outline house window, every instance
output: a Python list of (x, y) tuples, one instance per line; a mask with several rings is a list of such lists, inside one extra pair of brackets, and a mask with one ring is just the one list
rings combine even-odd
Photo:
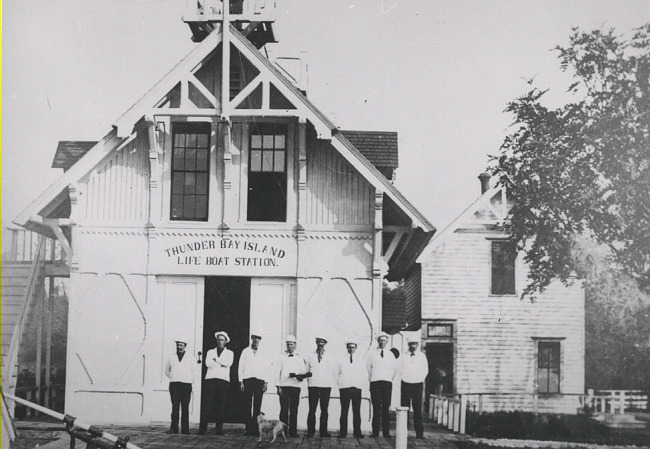
[(495, 295), (512, 295), (516, 293), (515, 288), (515, 261), (517, 254), (516, 246), (513, 242), (507, 241), (491, 241), (491, 258), (492, 262), (491, 267), (492, 272), (491, 279), (491, 293)]
[(551, 342), (547, 341), (540, 341), (538, 344), (538, 366), (537, 373), (538, 393), (560, 393), (560, 342), (555, 341)]
[(442, 337), (453, 338), (453, 324), (449, 323), (450, 324), (444, 324), (428, 323), (427, 328), (427, 337)]
[(287, 163), (286, 137), (287, 129), (285, 125), (269, 124), (261, 124), (252, 127), (250, 135), (249, 167), (248, 172), (248, 194), (247, 217), (249, 221), (285, 222), (287, 206), (287, 175), (286, 171)]
[(209, 139), (211, 128), (210, 123), (182, 123), (173, 125), (173, 139), (171, 181), (171, 209), (170, 216), (172, 220), (207, 221), (208, 215), (209, 152)]

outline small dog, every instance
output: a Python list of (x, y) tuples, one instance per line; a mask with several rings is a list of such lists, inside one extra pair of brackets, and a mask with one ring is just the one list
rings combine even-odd
[(257, 418), (259, 434), (259, 438), (258, 442), (262, 441), (264, 435), (273, 432), (273, 437), (270, 443), (273, 443), (280, 434), (287, 443), (287, 439), (285, 433), (285, 427), (289, 427), (286, 424), (279, 420), (272, 420), (264, 418), (264, 413), (260, 413)]

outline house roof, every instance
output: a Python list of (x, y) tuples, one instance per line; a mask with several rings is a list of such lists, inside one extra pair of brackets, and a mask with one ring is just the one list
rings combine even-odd
[[(359, 131), (341, 130), (341, 132), (361, 153), (366, 158), (377, 168), (398, 168), (398, 153), (397, 132), (369, 131)], [(94, 141), (60, 141), (57, 147), (53, 162), (52, 163), (52, 168), (62, 168), (66, 171), (91, 149), (98, 142)]]
[(398, 168), (398, 132), (371, 131), (342, 130), (340, 131), (375, 167), (382, 168), (386, 167), (393, 168)]
[[(44, 192), (16, 218), (15, 223), (24, 226), (43, 219), (39, 215), (60, 193), (65, 187), (76, 182), (104, 159), (108, 154), (112, 154), (133, 138), (136, 124), (153, 112), (154, 105), (195, 67), (208, 57), (222, 40), (223, 29), (212, 33), (198, 45), (164, 77), (116, 121), (112, 131), (89, 150), (58, 180)], [(332, 146), (349, 162), (377, 189), (393, 200), (409, 218), (414, 226), (420, 227), (428, 233), (434, 232), (435, 228), (395, 187), (334, 125), (325, 115), (321, 112), (265, 57), (235, 28), (231, 25), (229, 29), (230, 41), (244, 57), (273, 80), (275, 86), (284, 96), (296, 106), (299, 117), (311, 121), (320, 139), (331, 139)]]
[(62, 168), (66, 171), (91, 149), (98, 141), (59, 141), (52, 164), (52, 168)]

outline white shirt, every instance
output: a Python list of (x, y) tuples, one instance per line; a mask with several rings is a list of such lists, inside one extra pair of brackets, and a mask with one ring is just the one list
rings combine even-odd
[(368, 373), (365, 362), (360, 355), (352, 355), (352, 362), (350, 362), (350, 354), (349, 354), (342, 358), (341, 358), (338, 364), (338, 371), (337, 375), (339, 388), (355, 388), (364, 389), (368, 383)]
[(308, 378), (308, 386), (310, 387), (331, 388), (334, 384), (335, 360), (326, 352), (323, 353), (319, 363), (317, 351), (308, 355), (306, 361), (308, 372), (312, 372), (312, 376)]
[(198, 365), (191, 355), (186, 352), (184, 354), (181, 361), (178, 360), (178, 354), (175, 352), (166, 359), (164, 370), (165, 374), (170, 380), (172, 382), (193, 383), (196, 366)]
[(247, 347), (242, 351), (238, 368), (238, 376), (240, 381), (251, 378), (256, 378), (268, 382), (271, 376), (271, 364), (267, 354), (266, 354), (258, 348), (255, 352), (251, 347)]
[(294, 377), (289, 377), (289, 374), (293, 373), (298, 374), (305, 374), (307, 371), (306, 362), (300, 355), (294, 352), (291, 357), (287, 352), (280, 357), (279, 369), (278, 386), (300, 387), (301, 383)]
[[(397, 361), (391, 351), (387, 347), (382, 350), (377, 347), (376, 349), (370, 351), (367, 358), (367, 369), (369, 376), (370, 382), (379, 381), (392, 381), (397, 373)], [(383, 357), (381, 357), (381, 353), (383, 350)]]
[(219, 357), (216, 347), (208, 351), (206, 355), (205, 364), (207, 368), (205, 379), (221, 379), (230, 382), (230, 368), (233, 363), (234, 355), (232, 351), (226, 348), (225, 347)]
[(402, 381), (406, 383), (423, 383), (428, 373), (428, 362), (424, 352), (417, 351), (413, 354), (409, 351), (402, 355), (401, 359), (402, 359), (401, 367)]

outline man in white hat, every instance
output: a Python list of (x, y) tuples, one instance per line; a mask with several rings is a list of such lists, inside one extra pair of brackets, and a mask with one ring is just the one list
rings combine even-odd
[(298, 409), (300, 397), (300, 382), (305, 378), (304, 376), (307, 372), (305, 360), (296, 352), (296, 337), (290, 334), (285, 340), (287, 351), (280, 357), (279, 376), (277, 387), (277, 392), (279, 396), (281, 410), (280, 411), (280, 420), (284, 423), (288, 425), (289, 436), (297, 436), (297, 423)]
[(385, 438), (391, 437), (390, 430), (389, 412), (390, 408), (392, 391), (392, 381), (397, 373), (397, 361), (395, 357), (386, 347), (389, 337), (386, 333), (383, 332), (377, 336), (378, 347), (370, 351), (367, 358), (367, 368), (369, 376), (371, 400), (373, 409), (372, 424), (372, 437), (379, 437), (380, 427)]
[(179, 432), (179, 410), (180, 408), (181, 431), (184, 434), (189, 434), (189, 404), (191, 396), (196, 364), (192, 357), (186, 354), (186, 348), (188, 339), (182, 337), (175, 340), (176, 352), (167, 358), (164, 368), (165, 375), (169, 378), (169, 389), (172, 405), (171, 422), (169, 433), (176, 434)]
[(356, 339), (351, 339), (346, 342), (347, 355), (340, 360), (338, 366), (338, 382), (340, 394), (341, 409), (339, 438), (343, 438), (347, 437), (348, 420), (348, 411), (351, 402), (352, 404), (353, 426), (353, 434), (355, 438), (363, 438), (360, 425), (361, 421), (360, 406), (362, 389), (365, 388), (368, 382), (368, 375), (365, 363), (361, 356), (354, 355), (358, 345)]
[(401, 406), (408, 407), (412, 404), (414, 415), (414, 425), (417, 439), (423, 439), (422, 402), (423, 387), (425, 379), (428, 374), (428, 362), (424, 353), (417, 351), (418, 341), (412, 340), (408, 340), (408, 352), (402, 357), (401, 370), (401, 375), (402, 379), (401, 386)]
[(199, 430), (199, 434), (205, 434), (207, 430), (207, 425), (210, 417), (214, 415), (216, 424), (215, 435), (223, 435), (223, 416), (228, 394), (230, 379), (230, 368), (233, 364), (234, 356), (233, 352), (224, 346), (230, 341), (228, 334), (223, 331), (215, 331), (216, 347), (208, 351), (205, 357), (205, 364), (207, 368), (204, 385), (202, 406)]
[[(266, 354), (259, 348), (262, 337), (260, 330), (254, 330), (251, 334), (251, 345), (242, 351), (238, 368), (238, 375), (241, 391), (245, 393), (246, 401), (246, 409), (249, 416), (246, 423), (246, 435), (257, 435), (259, 431), (257, 427), (257, 417), (260, 413), (261, 406), (264, 392), (266, 392), (271, 371), (271, 364)], [(252, 406), (252, 416), (251, 413), (251, 404)]]
[(327, 342), (325, 338), (320, 336), (315, 338), (316, 346), (316, 351), (309, 354), (306, 360), (307, 369), (311, 376), (308, 381), (309, 406), (309, 410), (307, 422), (307, 437), (311, 437), (315, 434), (316, 409), (320, 401), (320, 414), (319, 431), (321, 437), (331, 437), (327, 430), (328, 422), (328, 408), (332, 386), (334, 383), (334, 362), (325, 349)]

